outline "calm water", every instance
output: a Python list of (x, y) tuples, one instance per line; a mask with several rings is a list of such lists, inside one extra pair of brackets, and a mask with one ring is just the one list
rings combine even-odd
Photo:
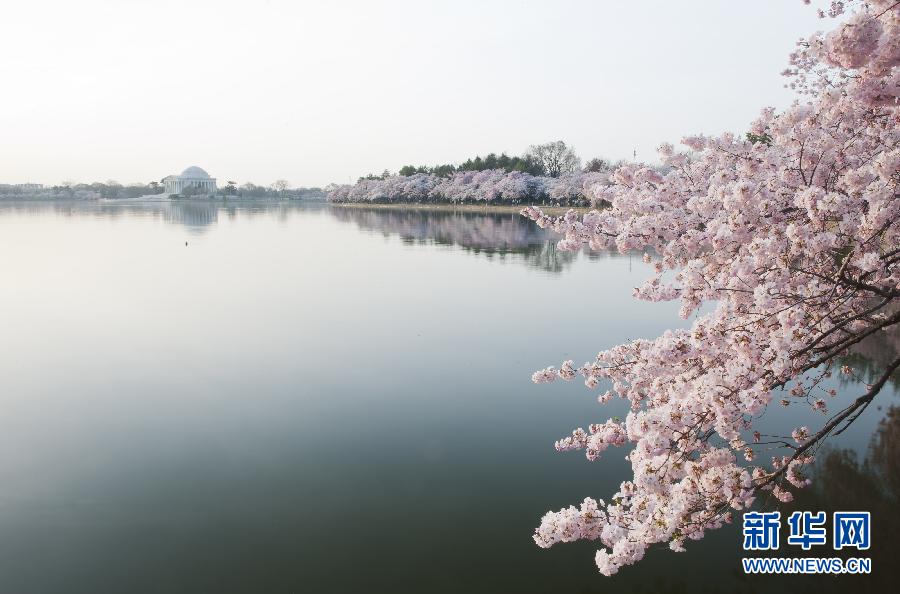
[[(533, 370), (569, 357), (581, 363), (603, 348), (634, 337), (652, 337), (678, 321), (676, 305), (638, 303), (629, 296), (647, 272), (639, 257), (559, 253), (551, 237), (518, 216), (368, 210), (289, 205), (0, 203), (0, 593), (211, 592), (339, 593), (400, 592), (639, 592), (803, 590), (811, 581), (749, 581), (739, 576), (740, 534), (731, 527), (689, 546), (687, 555), (655, 550), (645, 562), (609, 580), (594, 571), (591, 543), (539, 550), (530, 537), (545, 510), (611, 494), (629, 470), (619, 451), (594, 464), (578, 454), (556, 454), (551, 443), (576, 427), (624, 411), (620, 403), (602, 409), (580, 383), (536, 387), (529, 381)], [(839, 501), (830, 489), (853, 481), (852, 453), (861, 461), (879, 421), (897, 400), (895, 385), (837, 444), (851, 452), (815, 501)], [(778, 418), (769, 427), (789, 431), (798, 418)], [(843, 384), (844, 399), (857, 393), (859, 386)], [(873, 345), (867, 355), (877, 357), (890, 345)]]

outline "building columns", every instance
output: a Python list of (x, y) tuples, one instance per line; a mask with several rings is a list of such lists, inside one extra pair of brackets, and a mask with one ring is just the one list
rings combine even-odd
[(216, 190), (216, 183), (214, 179), (180, 179), (176, 178), (167, 180), (164, 183), (165, 192), (169, 194), (179, 194), (190, 187), (195, 188), (206, 194), (214, 194)]

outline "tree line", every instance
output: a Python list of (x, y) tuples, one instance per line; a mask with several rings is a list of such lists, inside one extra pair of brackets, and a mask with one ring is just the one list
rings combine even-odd
[[(521, 156), (491, 153), (485, 157), (475, 156), (457, 165), (445, 164), (430, 166), (405, 165), (396, 175), (387, 169), (380, 175), (370, 174), (359, 178), (355, 184), (332, 184), (326, 188), (326, 196), (329, 201), (337, 203), (441, 203), (464, 204), (545, 204), (571, 206), (606, 206), (606, 201), (596, 190), (609, 184), (609, 176), (612, 171), (626, 163), (622, 161), (614, 163), (602, 158), (589, 159), (582, 168), (581, 160), (572, 148), (561, 140), (532, 146)], [(630, 164), (638, 168), (649, 166), (638, 164)], [(656, 167), (652, 169), (663, 172), (665, 168)]]
[[(428, 174), (443, 178), (447, 178), (458, 172), (497, 170), (507, 173), (526, 173), (533, 176), (558, 178), (563, 175), (581, 170), (587, 172), (602, 172), (611, 170), (612, 163), (606, 159), (598, 158), (590, 159), (582, 169), (580, 159), (573, 149), (561, 140), (533, 145), (522, 155), (509, 156), (504, 151), (499, 154), (492, 152), (483, 157), (477, 155), (457, 164), (417, 165), (405, 165), (399, 169), (397, 175), (407, 177), (417, 174)], [(373, 173), (360, 177), (358, 181), (382, 179), (395, 175), (390, 171), (386, 170), (379, 175)]]

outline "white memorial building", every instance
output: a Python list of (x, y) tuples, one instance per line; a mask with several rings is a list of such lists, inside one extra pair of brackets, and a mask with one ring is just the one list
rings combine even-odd
[(216, 190), (216, 179), (210, 177), (206, 171), (199, 167), (195, 166), (191, 166), (186, 169), (179, 175), (171, 175), (164, 178), (163, 179), (166, 194), (180, 194), (187, 188), (192, 187), (197, 189), (199, 194), (213, 194)]

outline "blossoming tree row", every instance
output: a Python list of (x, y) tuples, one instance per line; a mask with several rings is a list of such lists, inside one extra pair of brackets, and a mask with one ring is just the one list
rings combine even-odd
[(600, 172), (576, 172), (562, 175), (558, 178), (538, 176), (516, 171), (510, 172), (496, 169), (479, 171), (461, 171), (445, 177), (427, 173), (419, 173), (407, 176), (396, 175), (378, 179), (362, 179), (355, 184), (329, 186), (326, 190), (328, 200), (337, 203), (419, 203), (546, 204), (558, 204), (568, 206), (588, 206), (598, 204), (591, 201), (591, 186), (608, 184), (608, 174)]

